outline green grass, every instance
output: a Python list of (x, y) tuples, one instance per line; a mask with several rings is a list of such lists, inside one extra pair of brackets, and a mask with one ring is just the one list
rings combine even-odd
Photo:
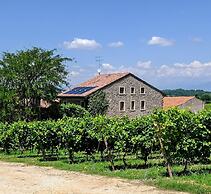
[[(29, 165), (35, 165), (53, 167), (62, 170), (74, 171), (86, 173), (91, 174), (95, 174), (114, 177), (120, 177), (125, 179), (140, 180), (147, 184), (154, 185), (160, 188), (165, 189), (173, 190), (191, 192), (189, 193), (204, 194), (211, 193), (211, 165), (194, 165), (190, 167), (192, 173), (189, 175), (178, 176), (176, 175), (171, 179), (165, 176), (166, 172), (166, 168), (161, 165), (162, 161), (158, 159), (151, 159), (150, 161), (151, 167), (147, 168), (133, 169), (119, 170), (113, 171), (109, 170), (109, 166), (108, 162), (100, 162), (88, 161), (71, 164), (68, 163), (66, 158), (61, 159), (56, 161), (40, 161), (40, 157), (28, 157), (20, 158), (15, 155), (8, 155), (0, 154), (0, 160), (11, 162), (25, 163)], [(128, 164), (134, 165), (138, 165), (142, 168), (143, 161), (132, 158), (128, 159)], [(179, 174), (183, 170), (183, 166), (175, 166), (173, 170), (175, 174)], [(122, 165), (122, 161), (115, 161), (115, 165), (120, 166)]]
[(209, 104), (205, 104), (205, 109), (207, 110), (211, 110), (211, 103), (207, 103)]

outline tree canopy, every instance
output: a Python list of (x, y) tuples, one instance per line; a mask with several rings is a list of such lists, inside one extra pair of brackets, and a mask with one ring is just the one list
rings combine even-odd
[(50, 100), (55, 99), (56, 96), (61, 89), (62, 86), (67, 84), (66, 80), (68, 72), (66, 71), (64, 62), (72, 59), (63, 57), (60, 55), (55, 54), (55, 50), (46, 50), (39, 48), (33, 47), (32, 49), (22, 50), (18, 51), (14, 53), (4, 52), (0, 61), (0, 73), (1, 77), (0, 82), (0, 94), (1, 98), (0, 102), (1, 106), (1, 112), (4, 112), (7, 117), (9, 116), (8, 120), (15, 119), (10, 117), (11, 112), (8, 111), (18, 111), (18, 117), (22, 119), (30, 119), (34, 114), (36, 115), (35, 111), (38, 106), (41, 99)]

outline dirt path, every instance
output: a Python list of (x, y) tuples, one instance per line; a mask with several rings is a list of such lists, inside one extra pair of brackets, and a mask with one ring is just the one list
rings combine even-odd
[(35, 166), (29, 166), (22, 164), (12, 163), (0, 162), (0, 194), (65, 194), (136, 194), (140, 193), (151, 194), (177, 194), (180, 192), (166, 191), (160, 190), (154, 187), (145, 185), (139, 181), (131, 181), (123, 180), (116, 178), (109, 178), (101, 176), (89, 175), (84, 174), (75, 172), (70, 172), (57, 170), (52, 168), (41, 167)]

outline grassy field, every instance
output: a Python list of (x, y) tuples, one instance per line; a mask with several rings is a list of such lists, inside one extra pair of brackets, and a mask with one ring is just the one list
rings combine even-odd
[(80, 161), (80, 155), (77, 156), (78, 160), (75, 164), (69, 164), (67, 160), (63, 155), (59, 160), (53, 161), (41, 161), (39, 156), (33, 155), (29, 155), (22, 157), (15, 155), (4, 155), (2, 152), (0, 155), (0, 160), (11, 162), (18, 162), (25, 163), (30, 165), (49, 166), (59, 169), (63, 170), (76, 171), (91, 174), (96, 174), (100, 175), (116, 177), (120, 177), (126, 179), (136, 179), (143, 181), (147, 184), (154, 185), (161, 188), (180, 191), (184, 191), (192, 193), (203, 194), (211, 193), (211, 164), (207, 165), (194, 165), (190, 167), (190, 173), (185, 175), (181, 173), (184, 167), (180, 166), (174, 166), (174, 177), (171, 179), (166, 176), (166, 170), (161, 160), (159, 159), (150, 159), (148, 168), (144, 168), (144, 161), (133, 158), (128, 159), (128, 168), (124, 170), (122, 168), (122, 162), (117, 160), (115, 163), (117, 170), (113, 171), (110, 170), (108, 162), (84, 161)]

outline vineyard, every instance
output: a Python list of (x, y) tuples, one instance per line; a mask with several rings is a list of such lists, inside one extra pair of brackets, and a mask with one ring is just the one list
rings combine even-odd
[[(101, 116), (91, 117), (86, 115), (80, 118), (66, 117), (56, 121), (52, 120), (28, 122), (22, 121), (16, 122), (12, 124), (0, 124), (0, 147), (6, 154), (15, 153), (22, 155), (29, 153), (37, 153), (44, 161), (51, 160), (58, 160), (61, 154), (67, 156), (69, 163), (77, 163), (86, 160), (90, 158), (96, 162), (104, 161), (108, 161), (109, 167), (112, 171), (118, 170), (119, 166), (114, 163), (117, 161), (122, 160), (122, 169), (129, 169), (128, 158), (134, 157), (143, 161), (146, 169), (148, 165), (148, 159), (154, 157), (161, 157), (167, 171), (167, 176), (171, 177), (175, 174), (172, 170), (172, 165), (184, 165), (184, 171), (188, 171), (188, 166), (197, 163), (209, 163), (211, 148), (211, 111), (206, 111), (195, 114), (185, 110), (173, 109), (166, 110), (159, 110), (150, 115), (131, 119), (126, 117), (120, 118)], [(79, 161), (77, 157), (79, 153), (85, 159)], [(99, 156), (98, 160), (94, 157)]]

